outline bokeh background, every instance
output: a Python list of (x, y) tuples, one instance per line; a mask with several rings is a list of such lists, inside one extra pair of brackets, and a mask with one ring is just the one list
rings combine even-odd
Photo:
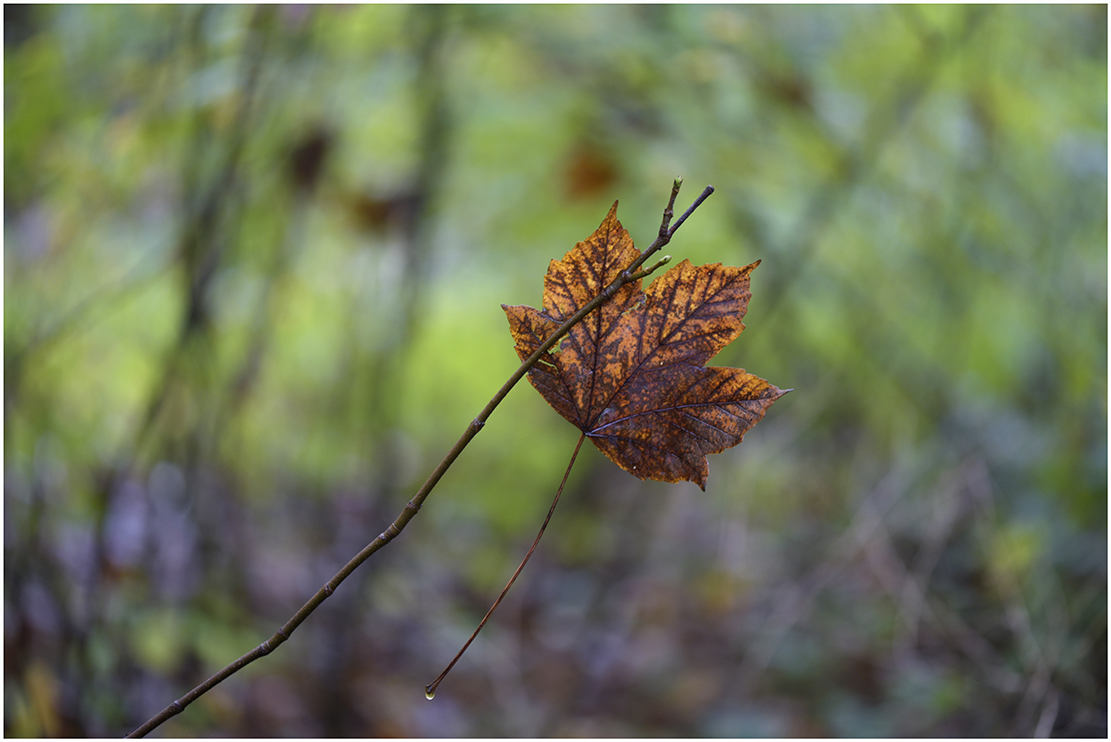
[(792, 389), (736, 449), (711, 457), (709, 485), (641, 483), (586, 446), (541, 547), (496, 615), (429, 704), (422, 691), (466, 639), (533, 540), (578, 436), (525, 382), (510, 394), (399, 538), (369, 560), (276, 652), (226, 681), (158, 730), (157, 736), (858, 736), (1107, 735), (1107, 6), (745, 7), (720, 6), (10, 7), (4, 8), (4, 730), (7, 735), (122, 735), (264, 639), (389, 523), (518, 363), (500, 303), (539, 305), (546, 265), (593, 232), (612, 203), (642, 249), (653, 239), (674, 176), (684, 175), (681, 210), (709, 183), (717, 188), (666, 250), (678, 259), (741, 265), (760, 259), (744, 334), (715, 359)]

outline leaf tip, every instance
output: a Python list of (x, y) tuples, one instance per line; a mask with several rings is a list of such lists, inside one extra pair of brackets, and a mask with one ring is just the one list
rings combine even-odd
[(599, 227), (599, 230), (607, 226), (605, 225), (612, 225), (617, 222), (616, 214), (619, 202), (619, 200), (615, 200), (612, 205), (606, 216), (602, 221)]

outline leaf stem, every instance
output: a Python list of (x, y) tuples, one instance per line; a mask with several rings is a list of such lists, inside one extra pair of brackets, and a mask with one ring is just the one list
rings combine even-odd
[(551, 506), (532, 545), (503, 590), (467, 641), (452, 660), (435, 680), (425, 687), (426, 696), (430, 701), (434, 697), (436, 689), (440, 683), (446, 676), (469, 647), (503, 599), (531, 557), (549, 523), (586, 435), (582, 433), (575, 448)]
[(709, 186), (673, 227), (669, 227), (674, 203), (681, 184), (681, 178), (676, 178), (657, 239), (599, 295), (585, 305), (564, 323), (527, 358), (491, 399), (477, 417), (470, 422), (459, 439), (433, 471), (425, 483), (405, 506), (393, 523), (346, 564), (283, 625), (267, 640), (222, 669), (168, 706), (130, 734), (129, 738), (143, 737), (169, 719), (183, 711), (187, 706), (209, 690), (250, 663), (269, 654), (290, 638), (294, 630), (357, 568), (374, 553), (394, 539), (417, 513), (430, 492), (482, 427), (494, 410), (535, 363), (575, 325), (583, 320), (588, 314), (613, 296), (624, 285), (639, 278), (636, 271), (650, 256), (667, 244), (682, 223), (714, 190)]

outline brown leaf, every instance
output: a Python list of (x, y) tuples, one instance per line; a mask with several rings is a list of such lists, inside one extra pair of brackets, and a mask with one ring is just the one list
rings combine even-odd
[[(750, 295), (750, 274), (760, 261), (741, 268), (712, 264), (694, 268), (686, 259), (642, 291), (639, 280), (624, 285), (612, 299), (590, 314), (528, 372), (530, 381), (554, 409), (579, 428), (609, 459), (639, 478), (673, 482), (689, 480), (705, 489), (708, 468), (706, 456), (736, 445), (785, 391), (741, 369), (703, 365), (741, 332)], [(641, 254), (616, 217), (617, 202), (591, 238), (579, 243), (559, 261), (551, 261), (545, 280), (543, 312), (528, 306), (504, 306), (519, 357), (525, 360), (568, 318), (602, 291)]]

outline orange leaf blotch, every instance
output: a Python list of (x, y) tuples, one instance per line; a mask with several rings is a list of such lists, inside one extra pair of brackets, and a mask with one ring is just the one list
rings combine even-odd
[[(584, 432), (609, 459), (639, 478), (673, 482), (692, 481), (704, 489), (708, 473), (707, 455), (735, 446), (785, 391), (739, 368), (705, 367), (705, 363), (741, 334), (750, 296), (750, 275), (760, 261), (739, 268), (714, 264), (696, 267), (685, 259), (642, 291), (638, 280), (622, 287), (615, 296), (573, 328), (557, 350), (541, 360), (529, 371), (529, 380), (554, 409)], [(616, 202), (593, 236), (578, 244), (559, 261), (552, 261), (545, 279), (544, 312), (527, 306), (504, 306), (520, 359), (528, 358), (564, 320), (594, 298), (641, 254), (616, 217)]]
[[(617, 201), (596, 231), (586, 240), (578, 243), (559, 261), (551, 261), (544, 283), (544, 311), (550, 316), (562, 322), (592, 300), (617, 278), (619, 273), (640, 256), (640, 251), (636, 249), (630, 236), (616, 217)], [(611, 301), (602, 306), (596, 314), (612, 321), (622, 310), (618, 307), (640, 292), (640, 281), (635, 281), (625, 285)]]

